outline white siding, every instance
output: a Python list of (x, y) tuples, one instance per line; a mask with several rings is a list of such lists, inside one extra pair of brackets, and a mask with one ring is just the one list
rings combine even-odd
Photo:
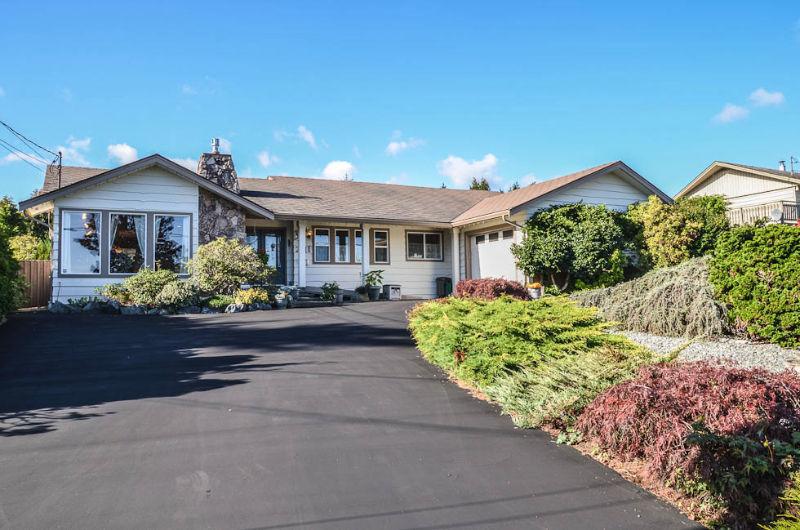
[[(390, 264), (370, 264), (370, 270), (384, 269), (383, 279), (385, 284), (400, 284), (404, 297), (419, 298), (432, 298), (436, 296), (436, 277), (452, 277), (452, 255), (451, 251), (452, 239), (451, 230), (409, 225), (375, 225), (367, 225), (366, 231), (368, 235), (371, 228), (389, 230), (389, 240)], [(318, 287), (327, 282), (336, 282), (344, 289), (354, 289), (361, 284), (361, 264), (314, 264), (312, 257), (313, 248), (309, 239), (306, 243), (307, 247), (306, 284), (310, 287)], [(444, 261), (406, 261), (406, 230), (426, 232), (431, 231), (442, 232)], [(357, 228), (358, 224), (346, 223), (317, 223), (309, 221), (308, 226), (319, 227), (350, 227)]]
[[(152, 211), (167, 213), (192, 213), (192, 254), (196, 250), (198, 238), (198, 216), (199, 194), (197, 185), (159, 168), (150, 168), (56, 199), (54, 205), (54, 241), (52, 255), (53, 289), (52, 300), (59, 301), (86, 296), (97, 296), (96, 289), (109, 283), (120, 282), (122, 278), (90, 278), (59, 277), (58, 254), (60, 240), (60, 213), (62, 209), (111, 210), (126, 212)], [(101, 230), (101, 237), (108, 238), (107, 227), (103, 226)], [(100, 256), (104, 260), (108, 257)]]
[(782, 201), (793, 202), (797, 202), (797, 192), (795, 186), (791, 186), (772, 190), (740, 196), (732, 197), (728, 198), (729, 209), (763, 205)]
[(536, 211), (550, 206), (582, 202), (586, 204), (604, 204), (610, 209), (625, 211), (629, 205), (646, 200), (649, 194), (630, 183), (629, 180), (613, 173), (607, 173), (600, 176), (579, 181), (575, 184), (541, 199), (533, 201), (526, 206), (527, 213), (526, 218)]
[(688, 194), (689, 196), (700, 195), (721, 195), (730, 198), (782, 189), (789, 186), (786, 182), (732, 169), (722, 169), (709, 177), (702, 183)]

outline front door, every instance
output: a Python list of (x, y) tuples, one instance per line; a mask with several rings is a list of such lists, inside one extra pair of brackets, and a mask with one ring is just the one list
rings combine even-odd
[(285, 229), (279, 228), (248, 228), (247, 241), (260, 255), (266, 256), (266, 261), (268, 265), (276, 270), (276, 275), (273, 281), (278, 284), (286, 284), (286, 260), (285, 237)]

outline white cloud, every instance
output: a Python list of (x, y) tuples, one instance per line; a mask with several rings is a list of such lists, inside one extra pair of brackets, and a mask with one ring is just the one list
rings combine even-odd
[(182, 94), (187, 95), (196, 95), (198, 94), (198, 90), (196, 88), (189, 84), (183, 84), (181, 88), (181, 90)]
[(85, 166), (89, 165), (89, 161), (87, 160), (85, 155), (89, 151), (91, 144), (91, 138), (78, 139), (71, 136), (66, 140), (66, 146), (60, 144), (55, 151), (61, 151), (64, 164), (65, 163), (70, 163)]
[(120, 164), (128, 164), (138, 159), (138, 153), (137, 149), (125, 143), (119, 144), (112, 144), (107, 147), (108, 156), (116, 161)]
[(311, 147), (316, 150), (318, 148), (316, 142), (315, 138), (312, 132), (307, 128), (303, 125), (300, 125), (297, 130), (298, 137), (305, 142)]
[(221, 152), (229, 154), (231, 153), (232, 146), (232, 142), (230, 140), (223, 138), (219, 138), (219, 147)]
[(257, 157), (259, 162), (263, 168), (267, 168), (272, 165), (280, 162), (280, 159), (276, 156), (270, 154), (267, 150), (263, 150), (258, 153)]
[(174, 162), (192, 171), (197, 171), (198, 161), (199, 160), (191, 158), (169, 158)]
[(0, 159), (0, 166), (10, 164), (21, 161), (27, 161), (36, 165), (41, 165), (47, 162), (43, 160), (23, 152), (15, 152), (13, 153), (9, 153), (4, 156)]
[(491, 153), (487, 153), (481, 160), (474, 160), (469, 162), (461, 157), (451, 155), (437, 164), (437, 167), (440, 174), (448, 178), (457, 186), (468, 186), (473, 177), (480, 179), (485, 178), (492, 181), (497, 181), (498, 179), (496, 172), (498, 161), (497, 157)]
[(536, 177), (533, 173), (530, 173), (523, 176), (519, 179), (519, 182), (522, 187), (525, 187), (535, 183), (538, 181)]
[(337, 180), (343, 180), (352, 179), (357, 168), (350, 162), (341, 160), (335, 160), (328, 163), (322, 171), (322, 177), (326, 179)]
[(748, 116), (750, 111), (747, 108), (729, 103), (727, 103), (720, 112), (713, 117), (714, 122), (722, 124), (729, 123), (743, 119)]
[(385, 153), (390, 156), (395, 156), (404, 151), (424, 145), (424, 140), (412, 137), (407, 139), (402, 139), (402, 134), (399, 130), (393, 132), (392, 139), (385, 149)]
[(386, 182), (388, 184), (405, 184), (408, 180), (408, 176), (407, 174), (403, 172), (398, 175), (390, 177)]
[[(318, 146), (316, 139), (312, 131), (303, 125), (299, 125), (294, 133), (281, 130), (276, 131), (272, 134), (277, 141), (282, 142), (288, 139), (293, 139), (302, 141), (308, 144), (312, 149), (317, 150)], [(327, 145), (323, 140), (323, 145), (327, 147)]]
[(770, 92), (763, 88), (758, 88), (750, 94), (749, 99), (752, 104), (758, 107), (779, 105), (785, 102), (784, 94), (778, 91)]

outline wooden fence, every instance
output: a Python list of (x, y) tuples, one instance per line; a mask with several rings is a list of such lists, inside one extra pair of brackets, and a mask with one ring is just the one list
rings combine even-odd
[(20, 262), (20, 273), (25, 281), (25, 299), (23, 307), (35, 307), (46, 306), (50, 299), (52, 287), (51, 268), (51, 260), (30, 260)]

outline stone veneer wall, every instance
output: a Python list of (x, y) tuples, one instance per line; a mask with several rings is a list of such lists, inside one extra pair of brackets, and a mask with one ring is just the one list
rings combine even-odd
[(203, 189), (199, 189), (199, 244), (205, 244), (219, 237), (225, 237), (232, 239), (244, 240), (246, 235), (245, 218), (245, 211), (240, 207), (227, 200), (210, 193)]

